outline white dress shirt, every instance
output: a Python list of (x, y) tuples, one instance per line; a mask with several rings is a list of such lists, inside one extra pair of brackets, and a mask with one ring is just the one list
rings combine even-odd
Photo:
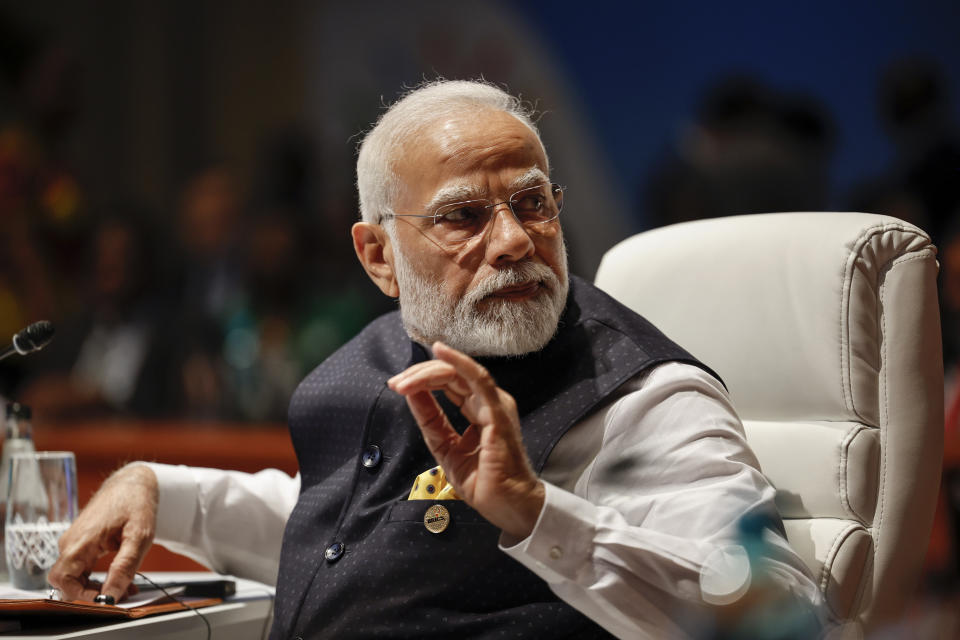
[[(695, 366), (671, 362), (634, 377), (600, 408), (572, 427), (560, 440), (541, 471), (547, 498), (532, 534), (522, 541), (501, 536), (501, 549), (545, 580), (558, 596), (621, 638), (682, 636), (704, 603), (749, 583), (749, 566), (740, 547), (739, 518), (748, 511), (773, 510), (774, 490), (761, 473), (725, 390), (716, 379)], [(299, 494), (299, 475), (293, 478), (275, 469), (252, 474), (218, 470), (150, 464), (160, 483), (157, 542), (219, 571), (275, 584), (283, 529)], [(822, 611), (821, 595), (804, 564), (780, 536), (766, 535), (762, 578)]]

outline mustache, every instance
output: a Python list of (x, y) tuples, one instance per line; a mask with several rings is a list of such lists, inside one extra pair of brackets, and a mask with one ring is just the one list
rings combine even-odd
[(551, 291), (556, 291), (560, 284), (558, 277), (548, 266), (531, 261), (517, 263), (500, 269), (491, 276), (480, 282), (476, 288), (465, 296), (465, 302), (470, 303), (478, 302), (504, 288), (519, 285), (530, 282), (539, 282)]

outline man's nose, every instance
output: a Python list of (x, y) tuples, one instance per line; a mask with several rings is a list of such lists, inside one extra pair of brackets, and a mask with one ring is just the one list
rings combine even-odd
[(533, 255), (535, 247), (532, 240), (507, 203), (502, 203), (495, 207), (492, 214), (490, 235), (486, 252), (487, 261), (492, 264), (517, 261)]

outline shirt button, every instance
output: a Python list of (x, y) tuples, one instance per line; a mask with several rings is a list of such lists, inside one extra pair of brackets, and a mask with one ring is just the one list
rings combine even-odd
[(328, 562), (334, 562), (342, 556), (345, 550), (345, 545), (341, 542), (335, 542), (326, 548), (324, 553), (325, 557)]
[(361, 456), (361, 463), (365, 468), (372, 469), (378, 467), (382, 460), (382, 453), (380, 448), (376, 445), (369, 445), (363, 452)]
[(553, 546), (549, 551), (549, 555), (551, 559), (555, 560), (559, 560), (563, 554), (563, 550), (558, 546)]

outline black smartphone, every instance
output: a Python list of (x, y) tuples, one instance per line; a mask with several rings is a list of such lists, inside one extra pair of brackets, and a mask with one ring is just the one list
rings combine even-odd
[(184, 587), (184, 591), (177, 594), (186, 597), (226, 598), (236, 594), (236, 581), (228, 579), (221, 579), (190, 581), (154, 582), (138, 579), (133, 583), (141, 590), (146, 590), (161, 587), (165, 589)]

